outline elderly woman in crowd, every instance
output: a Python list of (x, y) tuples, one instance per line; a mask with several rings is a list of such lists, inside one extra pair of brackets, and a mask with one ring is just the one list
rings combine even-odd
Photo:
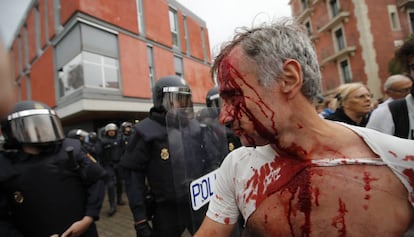
[(338, 101), (338, 107), (333, 114), (326, 117), (326, 119), (343, 122), (349, 124), (358, 126), (365, 127), (368, 121), (368, 117), (371, 110), (371, 101), (372, 95), (366, 85), (358, 82), (350, 83), (344, 84), (338, 87), (338, 92), (336, 98)]

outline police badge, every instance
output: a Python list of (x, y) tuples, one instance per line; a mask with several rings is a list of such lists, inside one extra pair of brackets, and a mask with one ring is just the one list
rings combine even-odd
[(167, 148), (162, 148), (161, 151), (160, 156), (162, 160), (166, 160), (169, 159), (169, 152)]
[(14, 200), (15, 198), (16, 203), (20, 203), (19, 204), (23, 203), (24, 199), (24, 198), (21, 192), (19, 191), (15, 191), (13, 194)]

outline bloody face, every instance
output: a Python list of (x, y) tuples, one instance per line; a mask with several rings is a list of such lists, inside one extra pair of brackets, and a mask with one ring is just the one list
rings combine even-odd
[(223, 58), (218, 68), (219, 91), (223, 102), (219, 119), (221, 123), (230, 125), (234, 133), (239, 136), (244, 146), (257, 146), (264, 145), (275, 142), (275, 138), (277, 134), (275, 126), (275, 113), (269, 103), (273, 99), (269, 91), (264, 88), (259, 82), (250, 61), (244, 55), (241, 48), (236, 46), (228, 55)]

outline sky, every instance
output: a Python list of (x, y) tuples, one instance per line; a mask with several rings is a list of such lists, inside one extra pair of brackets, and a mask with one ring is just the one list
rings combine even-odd
[[(282, 17), (287, 17), (291, 16), (290, 6), (288, 4), (289, 0), (175, 0), (200, 17), (206, 22), (209, 33), (209, 38), (211, 50), (213, 54), (218, 51), (220, 44), (228, 40), (230, 40), (236, 28), (242, 26), (250, 26), (259, 24), (263, 22), (267, 22)], [(15, 31), (21, 18), (32, 0), (0, 0), (0, 34), (7, 47), (10, 45)]]

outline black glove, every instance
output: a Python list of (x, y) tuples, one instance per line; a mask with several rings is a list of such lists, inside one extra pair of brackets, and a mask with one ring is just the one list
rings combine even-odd
[(136, 231), (137, 237), (152, 237), (152, 229), (148, 222), (146, 221), (135, 225), (135, 229)]

